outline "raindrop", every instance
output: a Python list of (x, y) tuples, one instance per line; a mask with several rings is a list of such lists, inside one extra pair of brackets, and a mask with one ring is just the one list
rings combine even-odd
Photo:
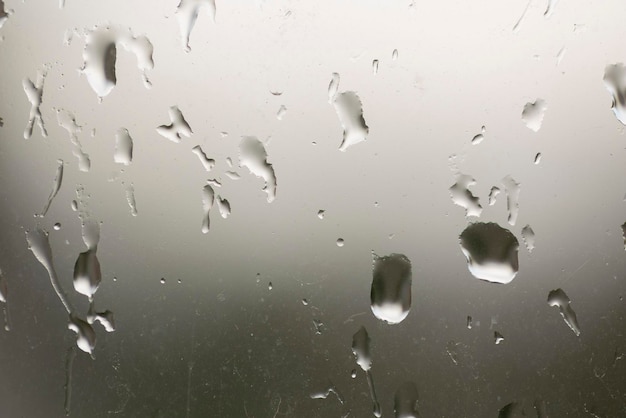
[(0, 28), (2, 28), (3, 24), (7, 21), (12, 12), (11, 10), (6, 10), (4, 6), (4, 1), (0, 0)]
[(375, 59), (374, 61), (373, 59), (372, 65), (373, 73), (376, 74), (378, 73), (379, 64), (379, 60)]
[(62, 184), (63, 176), (63, 160), (57, 160), (58, 165), (52, 187), (52, 189), (49, 195), (47, 202), (42, 211), (40, 217), (45, 217), (48, 211), (53, 200), (59, 191)]
[(53, 225), (53, 229), (57, 231), (61, 229), (62, 224), (58, 222)]
[(561, 62), (566, 52), (566, 48), (564, 45), (559, 51), (557, 54), (556, 59), (557, 62), (556, 63), (557, 67)]
[(413, 382), (405, 382), (397, 389), (394, 399), (394, 410), (396, 418), (419, 418), (418, 405), (418, 393), (417, 388)]
[(626, 125), (626, 68), (623, 63), (617, 63), (612, 65), (608, 65), (605, 69), (603, 80), (605, 86), (611, 95), (612, 97), (612, 103), (611, 108), (619, 122)]
[(411, 284), (412, 280), (411, 263), (409, 259), (403, 254), (390, 254), (392, 255), (381, 257), (375, 256), (371, 289), (371, 309), (373, 313), (377, 318), (390, 324), (397, 324), (403, 321), (407, 316), (411, 307)]
[(88, 172), (91, 166), (91, 162), (88, 154), (84, 153), (82, 147), (77, 135), (81, 132), (81, 126), (78, 125), (73, 114), (65, 110), (57, 110), (57, 118), (58, 124), (68, 132), (72, 146), (72, 153), (78, 160), (79, 171)]
[(227, 157), (226, 160), (226, 162), (229, 168), (232, 168), (233, 167), (233, 163), (231, 158), (229, 157)]
[(333, 101), (337, 115), (343, 128), (343, 138), (339, 148), (340, 151), (344, 151), (351, 146), (366, 140), (369, 133), (369, 128), (364, 120), (362, 103), (358, 95), (354, 92), (349, 91), (338, 94)]
[(225, 174), (227, 177), (233, 180), (238, 180), (241, 178), (239, 174), (237, 172), (231, 171), (226, 171)]
[(483, 141), (484, 137), (484, 133), (486, 132), (485, 126), (482, 126), (481, 133), (478, 134), (473, 137), (471, 143), (472, 145), (476, 145)]
[(518, 271), (518, 241), (510, 231), (494, 223), (473, 223), (468, 226), (459, 237), (461, 249), (466, 258), (469, 271), (476, 278), (494, 283), (506, 284), (514, 279)]
[(269, 282), (268, 285), (268, 290), (271, 290), (269, 291), (273, 290), (273, 286), (272, 282)]
[(454, 364), (454, 365), (458, 365), (458, 357), (457, 348), (456, 348), (458, 344), (453, 341), (449, 341), (446, 345), (446, 352)]
[(529, 0), (524, 10), (512, 29), (515, 34), (519, 29), (519, 27), (524, 18), (527, 11), (532, 1), (533, 0)]
[(133, 141), (131, 136), (126, 128), (120, 128), (116, 134), (116, 141), (114, 155), (114, 162), (120, 164), (128, 166), (132, 161), (133, 145)]
[(550, 17), (553, 12), (555, 7), (558, 2), (558, 0), (548, 0), (548, 2), (544, 15), (546, 18)]
[(305, 306), (307, 306), (309, 303), (307, 299), (305, 298), (301, 300), (302, 304)]
[(392, 53), (392, 59), (393, 61), (397, 60), (398, 56), (398, 50), (396, 49), (394, 49)]
[(116, 71), (117, 44), (121, 45), (124, 49), (135, 54), (138, 68), (142, 73), (142, 77), (145, 87), (149, 89), (151, 85), (146, 73), (154, 67), (152, 56), (154, 47), (146, 36), (134, 36), (130, 28), (112, 26), (96, 27), (87, 34), (85, 47), (83, 53), (84, 64), (81, 72), (86, 75), (88, 83), (100, 99), (109, 94), (117, 84)]
[(331, 80), (328, 87), (328, 95), (329, 103), (331, 103), (332, 104), (335, 100), (336, 96), (338, 92), (340, 77), (338, 73), (333, 73), (332, 76)]
[(77, 342), (77, 346), (83, 351), (89, 354), (93, 358), (95, 358), (93, 351), (95, 347), (96, 343), (96, 335), (94, 330), (92, 326), (86, 322), (81, 319), (74, 316), (75, 315), (70, 315), (70, 321), (68, 325), (68, 328), (76, 333)]
[(547, 105), (545, 101), (541, 99), (537, 99), (535, 102), (531, 103), (530, 102), (525, 105), (522, 112), (522, 119), (528, 128), (535, 132), (537, 132), (541, 127), (544, 117), (545, 112), (547, 109)]
[(72, 200), (71, 204), (71, 208), (73, 211), (77, 211), (78, 207), (78, 204), (76, 200)]
[(7, 332), (11, 329), (8, 312), (8, 288), (7, 281), (1, 269), (0, 270), (0, 301), (3, 305), (2, 310), (3, 308), (4, 320), (4, 328)]
[(324, 323), (322, 321), (315, 319), (313, 319), (313, 324), (315, 329), (315, 333), (318, 335), (321, 335), (322, 333), (322, 328), (324, 327)]
[(521, 405), (520, 406), (517, 402), (513, 402), (506, 405), (499, 411), (498, 418), (515, 418), (522, 417), (526, 416)]
[(540, 163), (542, 156), (542, 154), (541, 153), (537, 153), (535, 156), (534, 160), (534, 164), (537, 165)]
[(210, 185), (205, 185), (202, 191), (202, 198), (203, 214), (204, 212), (202, 223), (201, 231), (205, 234), (209, 231), (210, 227), (210, 219), (209, 214), (214, 204), (215, 200), (215, 193), (213, 189)]
[(626, 222), (621, 226), (622, 230), (622, 234), (624, 242), (624, 249), (626, 252)]
[(467, 316), (466, 324), (467, 328), (467, 329), (471, 330), (473, 326), (473, 323), (472, 316)]
[(365, 327), (362, 326), (353, 336), (352, 347), (353, 354), (355, 355), (357, 363), (366, 374), (367, 379), (373, 406), (373, 412), (376, 417), (381, 417), (381, 409), (375, 391), (373, 379), (371, 372), (371, 365), (372, 363), (370, 355), (370, 339)]
[(178, 18), (183, 47), (186, 52), (190, 52), (191, 48), (189, 44), (191, 33), (195, 25), (200, 9), (205, 7), (212, 21), (215, 22), (216, 8), (215, 0), (181, 0), (176, 11), (176, 14)]
[(283, 105), (282, 104), (277, 112), (276, 116), (278, 120), (282, 120), (283, 119), (287, 112), (287, 108)]
[(178, 284), (181, 284), (182, 282), (181, 278), (180, 280), (179, 278), (177, 281)]
[(476, 184), (475, 179), (468, 175), (462, 174), (458, 174), (456, 183), (449, 188), (452, 200), (457, 205), (463, 207), (466, 211), (466, 217), (474, 216), (479, 217), (482, 212), (482, 207), (479, 202), (479, 198), (475, 197), (469, 189), (469, 187)]
[[(28, 78), (23, 79), (23, 88), (31, 106), (28, 123), (24, 133), (24, 138), (26, 139), (31, 138), (35, 122), (38, 124), (43, 137), (47, 137), (47, 133), (42, 115), (40, 109), (42, 101), (44, 84), (47, 73), (47, 68), (41, 71), (38, 71), (37, 76), (37, 80), (35, 83)], [(2, 18), (0, 14), (0, 23)]]
[(311, 399), (327, 399), (330, 394), (334, 394), (340, 403), (342, 404), (344, 403), (344, 399), (335, 386), (329, 379), (324, 389), (313, 393), (310, 396)]
[(165, 284), (166, 283), (166, 279), (165, 278), (161, 278), (160, 281), (161, 284)]
[(500, 332), (496, 331), (494, 333), (494, 340), (496, 345), (497, 345), (501, 344), (504, 340), (504, 338)]
[(271, 203), (276, 198), (277, 181), (274, 169), (271, 163), (266, 160), (268, 156), (265, 148), (262, 142), (255, 137), (247, 136), (242, 138), (239, 146), (240, 150), (240, 166), (245, 167), (253, 174), (258, 177), (262, 177), (265, 181), (263, 189), (267, 195), (267, 201)]
[(171, 106), (168, 111), (170, 119), (172, 123), (168, 125), (162, 125), (156, 128), (157, 132), (162, 136), (173, 142), (177, 143), (181, 142), (182, 136), (189, 137), (193, 134), (190, 126), (185, 119), (182, 113), (177, 106)]
[(519, 196), (521, 189), (519, 184), (515, 180), (509, 175), (502, 179), (502, 184), (504, 185), (507, 197), (508, 224), (515, 225), (518, 216), (519, 208)]
[(535, 234), (533, 230), (530, 226), (531, 225), (526, 225), (526, 226), (522, 228), (521, 234), (526, 247), (529, 253), (531, 253), (535, 247)]
[(339, 247), (343, 247), (344, 245), (344, 240), (342, 238), (338, 238), (336, 242), (336, 245)]
[(499, 194), (500, 194), (501, 190), (497, 186), (493, 186), (491, 189), (488, 197), (489, 201), (489, 205), (492, 206), (496, 203), (496, 199)]
[(222, 218), (226, 219), (231, 213), (231, 208), (230, 204), (228, 200), (221, 198), (218, 194), (216, 201), (218, 208), (220, 214)]
[(95, 249), (90, 249), (78, 255), (74, 268), (74, 276), (73, 283), (76, 291), (86, 296), (91, 300), (96, 292), (102, 279), (100, 265)]
[(560, 287), (559, 289), (553, 290), (549, 293), (547, 301), (548, 305), (552, 307), (558, 307), (561, 315), (566, 323), (575, 334), (577, 336), (579, 336), (581, 331), (578, 323), (575, 311), (571, 308), (571, 302), (569, 298), (563, 290)]
[(324, 220), (325, 214), (325, 210), (319, 210), (317, 213), (317, 217), (322, 220), (323, 218)]
[(131, 184), (127, 186), (125, 191), (126, 197), (127, 202), (131, 211), (131, 215), (133, 216), (137, 216), (138, 212), (137, 211), (137, 207), (135, 197), (135, 193), (133, 184), (131, 182)]

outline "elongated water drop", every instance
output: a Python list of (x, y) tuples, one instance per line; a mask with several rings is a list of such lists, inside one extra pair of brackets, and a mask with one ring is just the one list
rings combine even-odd
[(463, 207), (466, 211), (466, 217), (474, 216), (479, 217), (482, 212), (482, 207), (479, 202), (479, 198), (475, 197), (469, 189), (470, 185), (471, 186), (477, 183), (471, 176), (463, 174), (458, 174), (456, 183), (452, 185), (449, 189), (452, 200), (456, 205)]
[(410, 260), (404, 254), (390, 254), (392, 255), (381, 257), (376, 256), (374, 264), (370, 298), (371, 298), (371, 308), (374, 315), (379, 319), (391, 324), (397, 324), (403, 321), (407, 316), (411, 307), (411, 287), (412, 277)]
[(127, 129), (121, 127), (116, 134), (116, 140), (114, 156), (114, 162), (119, 164), (128, 165), (132, 162), (133, 150), (133, 141)]
[(186, 52), (190, 52), (191, 50), (189, 43), (191, 33), (195, 25), (200, 9), (206, 8), (208, 14), (212, 21), (215, 22), (216, 8), (215, 0), (181, 0), (176, 11), (179, 23), (183, 47)]
[(577, 337), (580, 335), (580, 329), (575, 312), (572, 308), (570, 299), (562, 289), (558, 288), (559, 289), (553, 290), (549, 293), (547, 302), (550, 307), (558, 307), (559, 311), (565, 322)]
[(4, 317), (4, 329), (8, 332), (11, 328), (8, 310), (8, 286), (7, 281), (1, 269), (0, 270), (0, 302), (4, 305), (2, 306)]
[(330, 394), (334, 394), (338, 401), (342, 404), (344, 403), (344, 399), (332, 381), (328, 380), (326, 384), (323, 389), (315, 391), (316, 392), (311, 393), (310, 398), (313, 399), (327, 399)]
[(354, 92), (349, 91), (337, 94), (334, 101), (333, 101), (337, 115), (343, 128), (343, 138), (339, 148), (340, 151), (344, 151), (351, 146), (366, 140), (369, 133), (369, 128), (366, 123), (363, 114), (363, 108), (362, 103), (358, 95)]
[(70, 314), (70, 321), (68, 325), (68, 328), (76, 333), (77, 342), (77, 346), (83, 351), (89, 354), (93, 358), (95, 358), (93, 353), (96, 343), (96, 335), (94, 330), (92, 326), (83, 320)]
[(53, 183), (51, 192), (50, 193), (46, 204), (40, 216), (44, 218), (48, 211), (53, 200), (59, 191), (62, 184), (63, 176), (63, 169), (64, 165), (62, 160), (57, 160), (58, 165)]
[(192, 133), (193, 133), (190, 126), (185, 119), (180, 109), (176, 106), (171, 106), (168, 111), (171, 122), (171, 124), (157, 127), (157, 133), (171, 141), (176, 143), (180, 142), (183, 136), (187, 137), (191, 137)]
[(47, 67), (43, 70), (38, 72), (36, 82), (31, 81), (28, 77), (23, 80), (23, 88), (31, 106), (28, 123), (24, 133), (24, 138), (26, 139), (31, 138), (35, 122), (37, 123), (43, 137), (47, 137), (47, 132), (40, 108), (43, 98), (43, 89), (45, 80), (47, 73)]
[(516, 402), (511, 402), (503, 407), (499, 412), (498, 418), (520, 418), (526, 416), (522, 406)]
[(214, 204), (215, 200), (215, 193), (213, 189), (210, 185), (205, 185), (202, 191), (202, 199), (203, 213), (204, 211), (201, 230), (205, 234), (209, 231), (210, 227), (210, 221), (209, 214)]
[(500, 194), (501, 190), (497, 186), (493, 186), (490, 191), (488, 198), (489, 201), (489, 205), (492, 206), (496, 203), (497, 196)]
[(133, 184), (131, 183), (126, 187), (125, 191), (127, 203), (131, 211), (131, 215), (133, 216), (137, 216), (138, 214), (136, 201), (135, 196), (135, 192)]
[(277, 181), (274, 169), (271, 163), (268, 162), (268, 155), (262, 142), (255, 137), (247, 136), (242, 138), (239, 146), (240, 152), (239, 156), (240, 162), (240, 166), (245, 167), (253, 174), (264, 179), (265, 183), (263, 189), (267, 195), (267, 201), (271, 203), (276, 198)]
[(541, 153), (537, 153), (535, 156), (534, 160), (534, 164), (537, 165), (540, 163), (542, 155)]
[(83, 172), (89, 172), (91, 165), (91, 161), (88, 154), (83, 151), (78, 135), (82, 131), (82, 127), (77, 123), (74, 115), (70, 111), (57, 109), (57, 118), (58, 124), (68, 132), (72, 146), (72, 154), (77, 158), (79, 170)]
[(283, 119), (287, 112), (287, 108), (283, 105), (281, 105), (277, 112), (276, 116), (278, 120), (282, 120)]
[(535, 234), (533, 230), (530, 226), (531, 225), (526, 225), (522, 230), (521, 232), (523, 240), (527, 249), (529, 253), (532, 252), (535, 247)]
[(218, 210), (222, 218), (226, 219), (231, 213), (231, 207), (229, 201), (223, 198), (222, 198), (218, 195), (216, 200), (218, 208)]
[(331, 80), (328, 87), (328, 97), (329, 103), (333, 103), (338, 92), (339, 85), (340, 79), (340, 75), (337, 73), (333, 73), (332, 76)]
[(393, 61), (397, 60), (398, 56), (398, 50), (396, 49), (394, 49), (392, 53), (392, 59)]
[(605, 70), (603, 81), (612, 98), (611, 108), (619, 122), (626, 125), (626, 68), (623, 63), (617, 63), (612, 65), (608, 65)]
[(501, 344), (504, 340), (504, 338), (502, 334), (500, 332), (496, 331), (494, 333), (494, 341), (496, 345), (497, 345)]
[(514, 279), (519, 269), (518, 260), (518, 252), (519, 242), (511, 232), (494, 223), (473, 223), (466, 228), (459, 237), (461, 249), (466, 258), (469, 271), (476, 278), (494, 283), (506, 284)]
[(378, 73), (379, 65), (379, 60), (375, 59), (372, 63), (372, 69), (374, 74), (376, 74)]
[(352, 347), (353, 354), (355, 355), (357, 363), (366, 374), (367, 379), (373, 406), (373, 412), (376, 417), (381, 417), (381, 412), (380, 405), (377, 399), (371, 369), (372, 362), (370, 352), (370, 339), (365, 327), (361, 327), (353, 336)]
[(100, 264), (95, 250), (89, 249), (88, 251), (81, 253), (76, 261), (74, 268), (74, 287), (76, 291), (92, 299), (99, 286), (102, 279)]
[(200, 145), (199, 145), (192, 147), (192, 152), (197, 156), (205, 170), (208, 172), (212, 170), (215, 165), (215, 160), (208, 157), (204, 150), (202, 149)]
[(518, 216), (519, 208), (519, 197), (521, 189), (520, 184), (515, 181), (510, 175), (501, 180), (505, 188), (507, 199), (508, 223), (511, 225), (515, 225)]
[(404, 382), (397, 390), (394, 399), (394, 410), (396, 418), (419, 418), (418, 405), (418, 393), (417, 388), (413, 382)]
[(12, 12), (11, 10), (6, 10), (4, 5), (4, 1), (0, 0), (0, 29), (8, 19)]

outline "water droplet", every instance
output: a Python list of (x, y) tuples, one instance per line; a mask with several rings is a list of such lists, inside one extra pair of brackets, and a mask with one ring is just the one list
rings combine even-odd
[(0, 300), (3, 304), (4, 322), (4, 328), (7, 332), (11, 329), (8, 311), (8, 286), (7, 281), (1, 269), (0, 270)]
[(327, 399), (330, 394), (333, 393), (341, 404), (344, 404), (344, 399), (335, 386), (329, 379), (324, 389), (315, 392), (310, 395), (310, 399)]
[(619, 122), (626, 125), (626, 68), (623, 63), (617, 63), (612, 65), (608, 65), (605, 69), (603, 80), (605, 86), (611, 95), (612, 97), (612, 103), (611, 108)]
[(213, 189), (210, 185), (205, 185), (202, 191), (202, 195), (203, 217), (201, 229), (202, 233), (207, 234), (210, 228), (210, 211), (214, 205), (215, 199), (215, 193)]
[(270, 93), (274, 96), (280, 96), (284, 93), (280, 91), (270, 91)]
[(233, 180), (238, 180), (240, 179), (240, 175), (236, 172), (232, 171), (226, 171), (225, 174), (227, 177)]
[(227, 157), (226, 160), (226, 162), (229, 168), (232, 168), (233, 167), (233, 163), (231, 158), (229, 157)]
[(273, 165), (267, 161), (268, 155), (262, 142), (255, 137), (247, 136), (242, 138), (239, 146), (240, 150), (240, 166), (247, 167), (252, 174), (265, 180), (265, 185), (263, 189), (267, 195), (267, 201), (271, 203), (276, 198), (277, 181)]
[(498, 195), (499, 195), (501, 191), (499, 187), (493, 186), (491, 189), (488, 197), (490, 206), (494, 205), (496, 203), (496, 199)]
[(398, 50), (396, 49), (394, 49), (392, 53), (392, 59), (393, 61), (397, 60), (398, 56)]
[(473, 323), (472, 316), (467, 316), (467, 322), (466, 320), (467, 328), (467, 329), (471, 330), (473, 326)]
[(191, 33), (194, 27), (201, 8), (205, 7), (209, 16), (213, 22), (215, 21), (216, 9), (215, 0), (181, 0), (176, 11), (176, 14), (178, 18), (183, 47), (186, 52), (190, 52), (191, 48), (189, 44)]
[(305, 298), (303, 299), (301, 300), (303, 301), (301, 301), (304, 306), (307, 306), (309, 303), (307, 299)]
[(319, 210), (317, 214), (317, 215), (319, 219), (324, 219), (325, 215), (325, 210)]
[(50, 193), (46, 204), (40, 216), (44, 218), (48, 211), (53, 200), (57, 194), (62, 184), (63, 176), (63, 160), (57, 160), (58, 165), (53, 183), (51, 192)]
[(351, 378), (354, 378), (352, 379), (356, 378), (357, 374), (356, 368), (355, 370), (354, 368), (351, 372)]
[(73, 282), (75, 290), (91, 299), (96, 292), (101, 282), (101, 273), (100, 264), (95, 251), (96, 250), (90, 249), (78, 255), (74, 268), (74, 273)]
[(127, 129), (121, 127), (116, 134), (116, 141), (114, 155), (114, 162), (119, 164), (128, 165), (132, 162), (133, 142), (132, 138), (129, 133)]
[(534, 164), (537, 165), (540, 163), (542, 155), (541, 153), (537, 153), (535, 156), (534, 160)]
[(509, 175), (502, 179), (502, 184), (504, 185), (507, 197), (508, 224), (515, 225), (518, 216), (519, 208), (519, 195), (521, 190), (520, 185), (515, 180)]
[(168, 125), (162, 125), (156, 128), (157, 133), (171, 141), (176, 143), (180, 143), (182, 136), (189, 137), (193, 134), (193, 132), (190, 126), (185, 119), (182, 113), (177, 106), (171, 106), (168, 111), (170, 119), (172, 123)]
[(181, 278), (180, 280), (179, 278), (177, 281), (178, 284), (181, 284), (182, 282)]
[(268, 290), (271, 290), (269, 291), (273, 290), (273, 286), (272, 282), (269, 282), (268, 285)]
[(546, 18), (550, 17), (553, 12), (555, 7), (558, 2), (558, 0), (548, 0), (548, 2), (544, 15)]
[(557, 54), (556, 59), (556, 65), (559, 66), (566, 52), (566, 48), (564, 45), (559, 51)]
[(624, 249), (626, 252), (626, 222), (621, 226), (622, 230), (622, 234), (624, 242)]
[(78, 125), (73, 114), (65, 110), (56, 109), (58, 124), (68, 132), (72, 146), (72, 153), (78, 160), (79, 171), (88, 172), (91, 166), (91, 162), (88, 154), (84, 153), (82, 149), (82, 146), (78, 138), (78, 134), (82, 131), (82, 127)]
[(12, 13), (12, 10), (6, 10), (4, 5), (4, 1), (0, 0), (0, 28), (2, 28), (3, 24), (7, 21), (9, 17)]
[(515, 24), (512, 30), (513, 30), (514, 33), (518, 32), (519, 28), (520, 25), (523, 20), (526, 13), (527, 12), (532, 0), (529, 0), (526, 6), (521, 15)]
[(458, 357), (457, 348), (458, 344), (453, 341), (449, 341), (446, 345), (446, 352), (454, 364), (454, 365), (458, 365)]
[(476, 278), (494, 283), (500, 283), (505, 284), (511, 282), (515, 277), (518, 271), (518, 241), (510, 231), (494, 223), (473, 223), (468, 226), (459, 237), (461, 249), (466, 258), (469, 271)]
[(343, 129), (343, 138), (339, 148), (340, 151), (344, 151), (351, 146), (366, 140), (369, 133), (369, 128), (364, 120), (362, 103), (358, 95), (354, 92), (349, 91), (337, 94), (333, 102), (337, 114)]
[(527, 225), (523, 228), (522, 229), (521, 234), (526, 247), (529, 253), (532, 252), (535, 247), (535, 234), (533, 230), (530, 226), (531, 225)]
[(371, 372), (371, 365), (372, 363), (370, 355), (370, 339), (365, 327), (362, 326), (353, 336), (352, 347), (353, 354), (355, 355), (357, 364), (365, 371), (370, 391), (370, 395), (373, 405), (373, 412), (376, 417), (381, 417), (381, 410), (376, 394), (373, 379)]
[(282, 104), (277, 112), (276, 116), (278, 120), (282, 120), (283, 119), (287, 112), (287, 108), (283, 105)]
[(318, 335), (320, 335), (322, 334), (322, 330), (324, 326), (324, 324), (322, 321), (315, 319), (313, 319), (313, 324), (315, 329), (315, 333)]
[(479, 217), (482, 212), (482, 207), (479, 202), (479, 198), (475, 197), (469, 189), (469, 187), (476, 184), (475, 179), (468, 175), (462, 174), (458, 174), (456, 183), (449, 188), (452, 200), (457, 205), (463, 207), (466, 211), (466, 217), (474, 216)]
[(373, 73), (376, 74), (378, 73), (379, 64), (379, 60), (375, 59), (374, 59), (372, 63), (372, 65)]
[(126, 197), (127, 202), (130, 208), (132, 217), (133, 216), (137, 216), (138, 215), (136, 202), (135, 197), (135, 193), (133, 184), (131, 182), (131, 184), (127, 186), (125, 191)]
[(575, 311), (571, 308), (571, 302), (569, 298), (564, 291), (560, 288), (553, 290), (549, 293), (547, 302), (549, 306), (554, 307), (558, 307), (561, 315), (566, 323), (575, 334), (577, 336), (579, 336), (581, 331), (578, 323)]
[(62, 224), (58, 222), (53, 225), (53, 229), (57, 231), (61, 229)]
[[(40, 109), (41, 103), (42, 103), (44, 82), (47, 74), (47, 68), (45, 68), (37, 73), (37, 81), (34, 82), (28, 78), (23, 79), (23, 88), (31, 106), (28, 123), (24, 133), (24, 138), (26, 139), (31, 138), (35, 122), (38, 124), (43, 137), (47, 137), (47, 133)], [(2, 17), (0, 15), (0, 21), (1, 21)]]
[(494, 340), (496, 345), (497, 345), (501, 344), (504, 340), (504, 338), (500, 332), (496, 331), (494, 333)]
[(75, 315), (70, 315), (70, 321), (68, 325), (68, 328), (76, 333), (77, 342), (77, 346), (83, 351), (89, 354), (94, 359), (93, 351), (95, 347), (96, 343), (96, 335), (94, 330), (92, 326), (86, 322), (81, 319), (74, 316)]
[(396, 418), (419, 418), (418, 405), (418, 393), (417, 388), (413, 382), (404, 382), (397, 390), (394, 399), (394, 410)]
[(73, 211), (77, 211), (78, 209), (78, 204), (76, 200), (72, 200), (71, 204), (71, 208)]
[(338, 238), (336, 242), (336, 245), (339, 247), (343, 247), (344, 245), (344, 240), (342, 238)]
[(218, 195), (216, 200), (219, 212), (222, 218), (226, 219), (231, 213), (231, 208), (230, 204), (228, 200), (222, 198)]
[(411, 263), (409, 259), (403, 254), (390, 254), (392, 255), (381, 257), (375, 256), (371, 289), (371, 309), (373, 313), (377, 318), (390, 324), (397, 324), (403, 321), (407, 316), (411, 307), (411, 284), (412, 280)]
[(154, 65), (152, 57), (154, 47), (145, 35), (134, 36), (130, 29), (117, 26), (108, 26), (100, 27), (96, 26), (88, 32), (83, 57), (84, 61), (82, 73), (86, 75), (88, 82), (100, 100), (111, 92), (117, 83), (116, 72), (117, 44), (121, 45), (124, 49), (131, 52), (136, 56), (138, 69), (142, 72), (142, 80), (147, 89), (151, 86), (147, 76), (147, 71), (152, 69)]
[(160, 281), (161, 284), (165, 284), (166, 283), (166, 279), (165, 278), (161, 278)]
[(476, 145), (482, 142), (484, 138), (484, 135), (481, 133), (476, 135), (472, 138), (471, 143), (472, 145)]
[(100, 312), (95, 314), (89, 314), (87, 318), (88, 323), (92, 324), (97, 321), (103, 326), (106, 332), (114, 332), (116, 328), (115, 323), (114, 314), (109, 309), (104, 312)]
[(499, 411), (498, 418), (515, 418), (522, 417), (526, 416), (522, 406), (516, 402), (513, 402), (506, 405)]
[(545, 112), (547, 109), (547, 105), (545, 101), (541, 99), (537, 99), (535, 102), (531, 103), (530, 102), (525, 105), (522, 112), (522, 119), (528, 128), (535, 132), (537, 132), (541, 127), (544, 117)]
[(338, 73), (333, 73), (332, 76), (331, 80), (328, 87), (328, 95), (329, 103), (333, 103), (338, 92), (340, 77)]

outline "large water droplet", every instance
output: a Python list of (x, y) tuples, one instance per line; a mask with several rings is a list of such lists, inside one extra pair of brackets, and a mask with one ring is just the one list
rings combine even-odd
[(538, 99), (534, 102), (530, 103), (530, 102), (525, 105), (522, 112), (522, 119), (528, 128), (535, 132), (537, 132), (541, 127), (544, 117), (545, 111), (547, 110), (547, 106), (546, 102), (542, 99)]
[(482, 207), (479, 202), (479, 198), (475, 197), (469, 189), (470, 185), (471, 186), (477, 183), (471, 176), (463, 174), (458, 174), (456, 183), (452, 185), (449, 189), (453, 203), (466, 209), (466, 217), (472, 216), (479, 217), (482, 212)]
[(170, 119), (172, 123), (168, 125), (162, 125), (156, 128), (157, 132), (162, 136), (173, 142), (177, 143), (181, 142), (182, 136), (189, 137), (193, 134), (190, 126), (185, 119), (182, 113), (177, 106), (171, 106), (168, 111)]
[(247, 167), (252, 174), (265, 180), (265, 184), (263, 188), (267, 195), (267, 201), (271, 203), (276, 198), (277, 181), (273, 166), (267, 161), (268, 155), (262, 142), (255, 137), (247, 136), (242, 138), (239, 146), (240, 152), (239, 156), (240, 162), (240, 166)]
[(560, 288), (553, 290), (549, 293), (547, 302), (549, 306), (558, 307), (561, 315), (566, 323), (575, 334), (577, 336), (579, 336), (581, 331), (578, 323), (575, 311), (571, 308), (571, 302), (569, 298), (564, 291)]
[(46, 204), (40, 216), (44, 217), (47, 213), (53, 200), (59, 191), (62, 184), (63, 176), (63, 170), (64, 166), (62, 160), (57, 160), (58, 165), (53, 183), (51, 192), (50, 193)]
[(459, 237), (462, 252), (466, 257), (469, 271), (476, 278), (490, 282), (506, 284), (514, 279), (518, 271), (518, 241), (510, 231), (494, 223), (473, 223), (466, 228)]
[(150, 82), (147, 77), (147, 71), (153, 68), (154, 64), (152, 59), (153, 47), (148, 38), (144, 35), (134, 36), (130, 29), (117, 26), (108, 26), (100, 27), (96, 26), (87, 33), (85, 48), (83, 52), (84, 65), (82, 71), (86, 76), (89, 83), (100, 99), (109, 94), (117, 84), (116, 73), (117, 43), (136, 56), (138, 69), (142, 71), (142, 78), (145, 86), (150, 88)]
[(612, 65), (608, 65), (605, 69), (603, 80), (606, 87), (612, 97), (612, 103), (611, 107), (618, 121), (625, 125), (626, 125), (626, 68), (623, 63), (617, 63)]
[(376, 257), (373, 270), (373, 278), (371, 288), (371, 308), (374, 315), (379, 319), (391, 324), (397, 324), (403, 321), (407, 316), (411, 307), (411, 262), (404, 254), (392, 254), (391, 255), (382, 257)]
[(418, 393), (417, 388), (413, 382), (405, 382), (397, 389), (394, 399), (394, 410), (396, 418), (419, 418), (418, 405)]
[(339, 247), (343, 247), (344, 245), (344, 239), (342, 238), (338, 238), (336, 242), (336, 245)]
[(116, 134), (116, 142), (114, 154), (114, 162), (128, 166), (132, 161), (133, 145), (133, 141), (127, 129), (121, 127)]
[(46, 74), (47, 76), (47, 67), (43, 70), (38, 72), (36, 82), (31, 81), (28, 77), (23, 80), (23, 88), (31, 106), (28, 123), (24, 133), (24, 138), (26, 139), (31, 138), (35, 122), (38, 124), (43, 137), (47, 137), (47, 132), (45, 128), (45, 124), (40, 109), (43, 96), (43, 90)]
[(532, 252), (535, 247), (535, 234), (533, 230), (530, 226), (531, 225), (526, 225), (522, 230), (521, 232), (523, 240), (527, 249), (529, 253)]
[(78, 257), (74, 267), (74, 277), (73, 282), (75, 290), (91, 299), (92, 299), (99, 286), (102, 279), (100, 265), (95, 250), (90, 249), (88, 251), (81, 253)]
[(92, 326), (86, 322), (81, 319), (74, 316), (75, 315), (70, 315), (70, 321), (68, 325), (68, 328), (76, 333), (77, 342), (77, 346), (83, 351), (89, 354), (94, 359), (93, 351), (95, 347), (96, 343), (96, 335), (94, 330)]
[(337, 114), (344, 131), (342, 141), (339, 148), (340, 151), (344, 151), (351, 146), (366, 140), (369, 133), (369, 128), (364, 120), (362, 102), (355, 92), (348, 91), (336, 95), (333, 103)]
[(216, 9), (215, 0), (181, 0), (176, 11), (179, 23), (183, 47), (186, 52), (190, 52), (191, 50), (189, 43), (191, 33), (194, 27), (201, 8), (205, 7), (209, 16), (213, 22), (215, 21)]

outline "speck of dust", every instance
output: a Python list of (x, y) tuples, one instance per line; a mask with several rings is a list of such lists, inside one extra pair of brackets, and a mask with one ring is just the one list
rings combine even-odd
[(165, 278), (161, 278), (160, 281), (161, 284), (165, 284), (166, 281)]
[(344, 239), (342, 238), (338, 238), (336, 242), (336, 245), (339, 247), (343, 247), (344, 245)]

